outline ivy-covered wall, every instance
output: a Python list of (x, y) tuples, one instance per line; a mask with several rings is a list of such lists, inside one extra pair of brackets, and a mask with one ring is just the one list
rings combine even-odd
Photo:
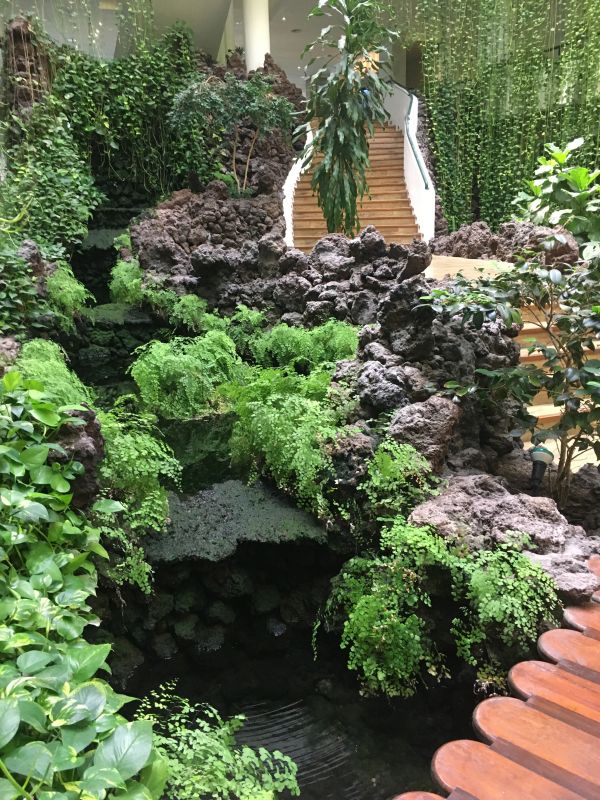
[(424, 88), (430, 107), (433, 139), (437, 163), (437, 180), (443, 208), (451, 229), (480, 218), (495, 226), (512, 216), (511, 203), (525, 177), (531, 175), (537, 157), (542, 154), (544, 141), (562, 144), (581, 135), (587, 140), (579, 160), (593, 167), (600, 155), (600, 17), (597, 0), (407, 0), (397, 0), (406, 46), (419, 42), (423, 48)]

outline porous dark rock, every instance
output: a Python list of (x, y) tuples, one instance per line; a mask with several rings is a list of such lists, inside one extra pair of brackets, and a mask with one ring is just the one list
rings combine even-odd
[(589, 536), (581, 526), (571, 525), (559, 511), (554, 501), (546, 497), (535, 497), (525, 494), (511, 494), (502, 480), (485, 474), (452, 477), (443, 491), (437, 496), (416, 507), (409, 517), (409, 523), (420, 526), (433, 526), (441, 535), (462, 541), (470, 550), (489, 549), (513, 536), (515, 532), (525, 534), (529, 543), (525, 552), (531, 560), (537, 563), (552, 576), (563, 599), (570, 602), (582, 602), (600, 587), (600, 579), (587, 569), (587, 561), (594, 552), (600, 552), (600, 537)]
[(546, 265), (559, 264), (573, 264), (579, 259), (579, 246), (572, 234), (561, 226), (553, 227), (537, 226), (528, 222), (508, 222), (501, 225), (495, 235), (484, 221), (478, 221), (460, 227), (458, 231), (437, 237), (430, 243), (434, 254), (474, 259), (495, 259), (508, 262), (514, 262), (526, 251), (535, 251)]
[(64, 453), (54, 450), (50, 450), (48, 462), (67, 463), (72, 460), (80, 462), (84, 468), (84, 472), (71, 483), (71, 490), (73, 494), (72, 504), (77, 508), (82, 509), (88, 508), (96, 498), (99, 492), (98, 469), (101, 462), (104, 457), (104, 440), (96, 414), (89, 406), (84, 409), (68, 412), (69, 416), (78, 421), (77, 423), (66, 423), (60, 429), (58, 436), (58, 443), (64, 448)]
[(326, 533), (310, 516), (271, 491), (266, 485), (259, 482), (250, 486), (236, 480), (229, 480), (190, 496), (170, 495), (170, 525), (168, 533), (146, 537), (144, 545), (149, 561), (154, 564), (173, 563), (190, 559), (195, 560), (219, 561), (231, 555), (241, 542), (270, 542), (275, 543), (300, 540), (326, 541)]
[(429, 460), (435, 472), (442, 472), (451, 440), (460, 415), (460, 408), (448, 398), (436, 395), (424, 401), (411, 404), (399, 409), (391, 419), (387, 432), (390, 437), (400, 444), (410, 444), (422, 455)]
[(19, 354), (21, 346), (19, 342), (15, 338), (8, 336), (0, 337), (0, 374), (3, 374), (16, 360)]

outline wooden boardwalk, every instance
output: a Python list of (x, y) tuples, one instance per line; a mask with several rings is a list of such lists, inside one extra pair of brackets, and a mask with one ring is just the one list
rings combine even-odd
[[(600, 592), (596, 592), (593, 602), (583, 606), (567, 608), (564, 615), (565, 628), (548, 631), (539, 638), (538, 649), (544, 661), (528, 661), (516, 665), (510, 672), (509, 681), (515, 697), (493, 697), (478, 705), (473, 716), (474, 729), (482, 741), (461, 740), (448, 743), (437, 750), (432, 763), (433, 778), (450, 800), (600, 800)], [(442, 796), (428, 792), (407, 792), (394, 800), (442, 800)], [(594, 556), (589, 563), (590, 570), (600, 578), (600, 556)]]

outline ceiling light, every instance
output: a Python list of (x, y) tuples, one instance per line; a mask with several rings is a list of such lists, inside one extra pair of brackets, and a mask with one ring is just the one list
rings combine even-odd
[(282, 19), (282, 21), (286, 21), (286, 17), (284, 16), (280, 19)]
[(298, 28), (291, 29), (291, 32), (294, 33), (300, 33), (301, 31), (301, 29), (299, 28)]

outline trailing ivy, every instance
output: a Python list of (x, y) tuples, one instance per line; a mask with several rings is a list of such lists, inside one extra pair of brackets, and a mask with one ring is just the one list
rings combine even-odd
[(545, 142), (554, 141), (560, 144), (582, 136), (586, 139), (585, 157), (590, 164), (597, 164), (600, 153), (600, 129), (597, 123), (600, 113), (600, 18), (595, 0), (574, 0), (565, 4), (553, 0), (399, 0), (399, 15), (405, 22), (403, 32), (404, 44), (421, 43), (423, 50), (424, 88), (430, 110), (439, 191), (445, 215), (453, 229), (474, 219), (483, 219), (495, 226), (512, 216), (511, 202), (524, 179), (531, 173)]

